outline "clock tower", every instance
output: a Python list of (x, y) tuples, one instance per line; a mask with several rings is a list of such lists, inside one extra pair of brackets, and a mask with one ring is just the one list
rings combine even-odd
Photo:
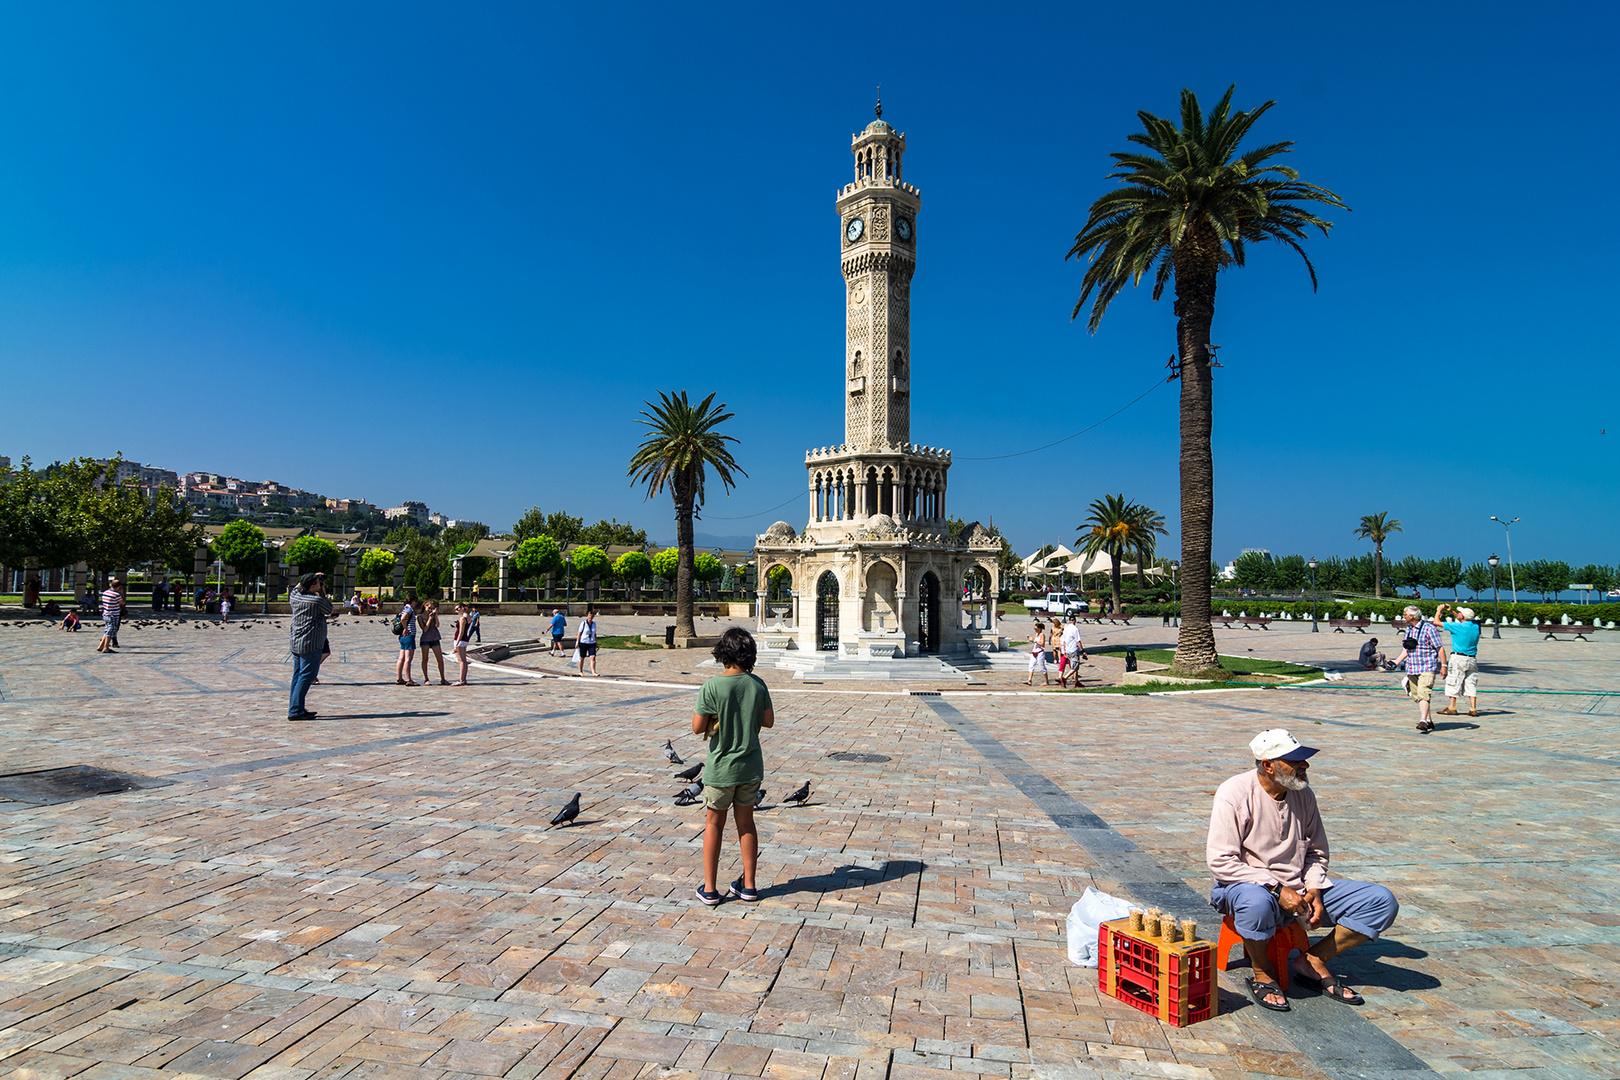
[[(846, 308), (844, 352), (839, 374), (845, 402), (844, 442), (807, 451), (808, 515), (802, 531), (781, 520), (755, 539), (761, 590), (757, 626), (766, 650), (793, 650), (865, 660), (994, 649), (1004, 645), (994, 629), (1000, 538), (976, 522), (952, 531), (945, 503), (951, 451), (911, 442), (911, 393), (914, 370), (910, 344), (910, 293), (915, 268), (920, 192), (902, 179), (906, 136), (882, 120), (881, 102), (875, 119), (851, 139), (855, 178), (837, 191), (839, 262)], [(983, 624), (964, 617), (963, 590), (979, 590), (986, 598)], [(787, 603), (781, 597), (782, 581), (791, 581)], [(773, 607), (768, 585), (776, 581)], [(804, 660), (789, 665), (809, 671)]]
[(857, 451), (910, 443), (910, 388), (909, 307), (911, 280), (916, 266), (916, 220), (921, 193), (903, 180), (902, 163), (906, 138), (881, 119), (882, 108), (879, 102), (876, 119), (852, 138), (855, 180), (840, 191), (835, 205), (840, 218), (840, 263), (846, 289), (846, 401), (845, 446)]

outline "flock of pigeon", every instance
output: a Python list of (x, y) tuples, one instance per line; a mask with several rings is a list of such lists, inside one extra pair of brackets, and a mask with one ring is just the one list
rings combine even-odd
[[(701, 778), (703, 763), (699, 762), (675, 774), (675, 779), (690, 782), (675, 795), (674, 804), (680, 806), (690, 806), (701, 802), (703, 785)], [(550, 826), (571, 825), (579, 815), (581, 794), (576, 792), (571, 799), (551, 820)], [(811, 783), (807, 781), (783, 800), (783, 804), (804, 805), (811, 794)], [(671, 765), (685, 765), (684, 761), (672, 745), (672, 740), (667, 740), (662, 752)], [(762, 786), (758, 792), (754, 805), (760, 808), (767, 792)]]

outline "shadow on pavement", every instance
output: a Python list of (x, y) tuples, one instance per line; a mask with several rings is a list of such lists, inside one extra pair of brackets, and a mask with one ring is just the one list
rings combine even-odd
[(795, 878), (761, 890), (762, 896), (782, 896), (802, 892), (824, 893), (852, 887), (858, 888), (920, 874), (926, 864), (915, 860), (886, 861), (878, 868), (847, 864), (821, 874)]

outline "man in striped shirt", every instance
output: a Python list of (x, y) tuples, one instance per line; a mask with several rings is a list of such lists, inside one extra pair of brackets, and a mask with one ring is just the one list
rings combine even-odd
[(114, 578), (109, 582), (109, 586), (101, 595), (101, 610), (103, 622), (103, 637), (97, 648), (97, 652), (115, 652), (118, 646), (117, 637), (123, 610), (124, 599), (122, 579)]
[(305, 698), (319, 671), (327, 636), (327, 620), (334, 610), (331, 601), (325, 594), (324, 574), (308, 573), (303, 575), (289, 597), (292, 614), (289, 648), (294, 667), (288, 715), (290, 721), (314, 720), (317, 714), (305, 709)]

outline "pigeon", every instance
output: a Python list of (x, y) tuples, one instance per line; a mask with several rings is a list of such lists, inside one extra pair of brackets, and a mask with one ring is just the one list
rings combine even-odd
[(696, 780), (700, 774), (703, 768), (703, 763), (701, 762), (675, 774), (676, 778), (681, 780), (690, 781)]
[(806, 781), (803, 785), (784, 799), (784, 803), (794, 803), (802, 805), (808, 798), (810, 794), (811, 788), (810, 782)]
[(702, 794), (703, 786), (702, 781), (694, 781), (675, 795), (676, 805), (686, 806), (691, 805), (698, 801)]
[(672, 745), (672, 740), (667, 740), (663, 749), (667, 760), (672, 764), (679, 765), (684, 764), (684, 761), (674, 749)]
[(580, 809), (580, 801), (581, 793), (576, 792), (571, 799), (551, 820), (550, 825), (554, 826), (566, 824), (570, 824), (576, 819)]
[(760, 788), (757, 793), (754, 805), (755, 809), (761, 806), (767, 793), (766, 789)]

